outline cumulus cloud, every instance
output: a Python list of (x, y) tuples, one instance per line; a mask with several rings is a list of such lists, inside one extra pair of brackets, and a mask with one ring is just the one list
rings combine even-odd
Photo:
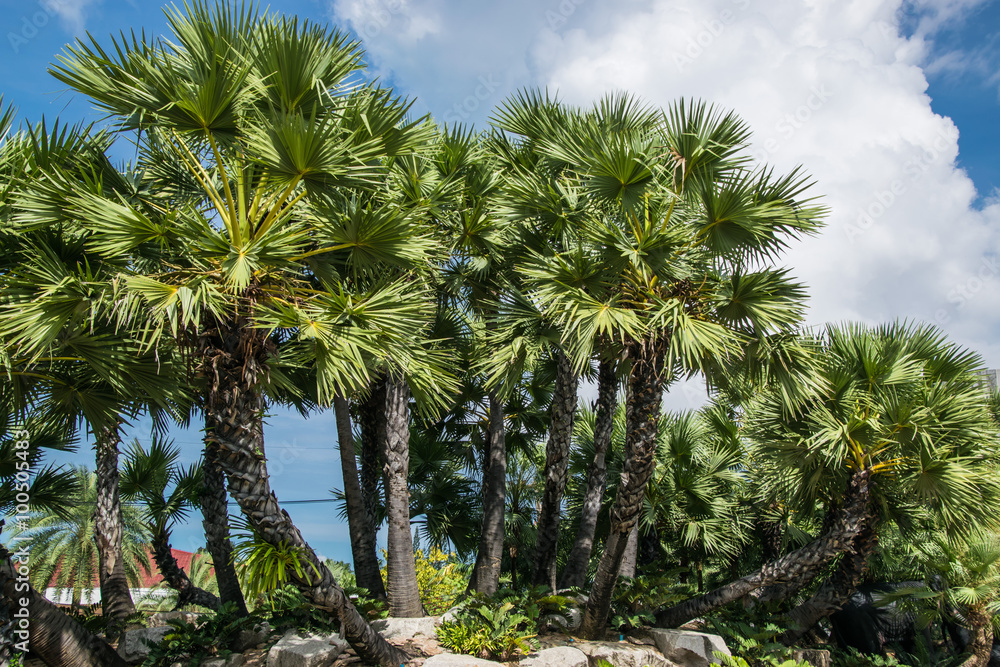
[[(737, 111), (754, 130), (753, 156), (786, 172), (799, 164), (817, 180), (812, 190), (831, 210), (823, 233), (794, 245), (785, 261), (811, 290), (810, 324), (847, 320), (877, 322), (900, 318), (937, 323), (959, 341), (982, 352), (992, 367), (1000, 367), (1000, 266), (1000, 201), (979, 199), (972, 182), (957, 164), (959, 131), (951, 120), (935, 113), (927, 93), (926, 67), (959, 67), (968, 53), (941, 58), (932, 45), (936, 31), (958, 24), (981, 0), (932, 0), (904, 4), (903, 0), (815, 0), (806, 4), (796, 0), (621, 0), (612, 6), (583, 0), (556, 0), (531, 7), (519, 0), (490, 10), (442, 0), (412, 0), (406, 6), (439, 27), (410, 44), (403, 22), (367, 43), (380, 69), (398, 76), (398, 83), (421, 97), (439, 118), (465, 100), (478, 121), (510, 90), (527, 85), (556, 89), (564, 100), (585, 105), (611, 90), (628, 90), (659, 106), (683, 97), (700, 98)], [(495, 92), (480, 102), (474, 93), (484, 74), (497, 83)]]

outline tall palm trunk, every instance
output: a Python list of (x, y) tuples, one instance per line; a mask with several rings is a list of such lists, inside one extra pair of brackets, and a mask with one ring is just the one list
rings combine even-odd
[(383, 452), (388, 531), (387, 540), (387, 589), (390, 615), (394, 617), (423, 617), (416, 572), (410, 520), (410, 500), (408, 486), (409, 442), (409, 386), (403, 378), (391, 378), (386, 381), (385, 390), (386, 438)]
[(359, 405), (359, 418), (361, 430), (361, 457), (360, 486), (363, 501), (372, 532), (377, 532), (376, 520), (379, 491), (379, 479), (382, 475), (382, 454), (386, 435), (385, 414), (385, 377), (380, 375), (374, 378), (370, 386), (368, 397)]
[(173, 556), (170, 541), (170, 531), (163, 527), (157, 527), (152, 533), (152, 547), (154, 560), (165, 582), (179, 593), (177, 607), (189, 604), (199, 605), (217, 611), (221, 605), (219, 597), (194, 585)]
[(619, 572), (619, 577), (626, 578), (634, 578), (636, 574), (638, 562), (638, 553), (639, 539), (638, 524), (637, 522), (629, 533)]
[(248, 612), (232, 558), (233, 549), (230, 538), (230, 532), (225, 474), (219, 463), (219, 447), (216, 440), (216, 421), (206, 414), (206, 432), (202, 471), (202, 493), (200, 498), (207, 549), (211, 555), (219, 589), (219, 596), (222, 604), (234, 604), (238, 614), (244, 617)]
[(122, 630), (127, 619), (135, 613), (135, 606), (131, 596), (122, 550), (122, 539), (124, 530), (119, 492), (119, 473), (118, 466), (120, 435), (119, 425), (115, 424), (95, 429), (97, 454), (96, 467), (96, 505), (94, 515), (94, 529), (99, 558), (99, 581), (103, 613), (108, 623), (109, 636), (115, 636)]
[(612, 509), (610, 530), (590, 594), (581, 629), (583, 637), (599, 638), (605, 628), (615, 587), (630, 534), (637, 523), (647, 485), (653, 471), (656, 439), (662, 404), (664, 357), (662, 346), (657, 344), (634, 342), (629, 345), (629, 354), (633, 361), (628, 380), (629, 390), (626, 411), (626, 453), (621, 479)]
[(353, 434), (351, 426), (348, 400), (339, 395), (334, 398), (334, 407), (337, 426), (339, 448), (348, 518), (349, 529), (356, 579), (359, 586), (368, 590), (374, 598), (385, 600), (386, 594), (377, 559), (377, 547), (373, 521), (369, 518), (362, 494), (359, 482)]
[(739, 599), (764, 586), (792, 581), (805, 576), (811, 576), (817, 567), (830, 561), (849, 547), (864, 527), (868, 509), (870, 469), (863, 469), (853, 474), (845, 494), (845, 502), (835, 521), (823, 535), (804, 546), (766, 565), (758, 571), (698, 597), (686, 601), (658, 613), (656, 618), (658, 627), (677, 627), (688, 621)]
[(611, 443), (617, 398), (616, 360), (602, 360), (599, 365), (598, 384), (598, 394), (595, 405), (594, 458), (588, 470), (587, 488), (585, 492), (580, 520), (574, 544), (564, 569), (561, 582), (563, 588), (584, 586), (591, 556), (598, 518), (605, 490), (607, 477), (607, 453)]
[(19, 578), (11, 553), (0, 544), (0, 609), (13, 618), (0, 617), (0, 625), (14, 620), (14, 642), (19, 643), (25, 638), (15, 633), (21, 628), (18, 614), (27, 613), (27, 647), (51, 667), (91, 667), (97, 665), (104, 667), (126, 667), (126, 663), (110, 645), (87, 630), (75, 620), (65, 614), (27, 584), (26, 577)]
[(405, 663), (409, 656), (390, 644), (369, 625), (353, 605), (326, 566), (304, 539), (287, 513), (280, 506), (270, 487), (264, 458), (260, 453), (262, 445), (256, 422), (265, 405), (257, 387), (266, 372), (265, 340), (261, 332), (242, 321), (224, 323), (217, 332), (203, 336), (202, 348), (211, 388), (205, 410), (215, 421), (214, 435), (220, 449), (219, 462), (229, 481), (229, 489), (252, 527), (271, 545), (286, 545), (295, 549), (303, 565), (300, 575), (293, 570), (289, 579), (315, 607), (337, 614), (347, 640), (364, 662), (391, 667)]
[(792, 643), (799, 639), (823, 618), (841, 609), (856, 591), (867, 571), (869, 560), (877, 548), (878, 540), (877, 528), (870, 518), (866, 518), (864, 527), (854, 540), (849, 552), (844, 554), (830, 578), (824, 582), (810, 599), (793, 609), (789, 614), (788, 630), (781, 637), (781, 642)]
[(532, 585), (548, 585), (554, 592), (556, 588), (556, 564), (563, 493), (565, 489), (570, 447), (577, 400), (578, 379), (566, 354), (560, 350), (557, 357), (557, 377), (551, 405), (551, 422), (546, 451), (546, 459), (543, 473), (544, 487), (541, 507), (537, 523), (535, 558), (532, 571)]
[(489, 405), (489, 418), (486, 436), (486, 462), (483, 485), (483, 519), (480, 542), (473, 574), (468, 585), (468, 590), (490, 595), (495, 594), (499, 587), (505, 532), (506, 477), (507, 459), (505, 440), (505, 417), (503, 404), (495, 390), (491, 390), (488, 395)]
[(994, 638), (992, 615), (980, 606), (966, 610), (966, 618), (970, 627), (971, 641), (967, 648), (971, 651), (971, 655), (959, 667), (987, 667), (990, 661)]

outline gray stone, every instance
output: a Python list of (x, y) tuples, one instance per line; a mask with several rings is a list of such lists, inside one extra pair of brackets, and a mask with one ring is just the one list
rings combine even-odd
[(831, 653), (827, 650), (808, 649), (803, 650), (795, 650), (792, 655), (794, 660), (807, 662), (814, 667), (832, 667), (832, 661)]
[(179, 620), (189, 624), (196, 625), (201, 618), (201, 614), (193, 612), (181, 611), (170, 611), (168, 612), (158, 612), (151, 615), (148, 620), (148, 627), (154, 627), (167, 626), (169, 622)]
[(421, 618), (389, 618), (376, 620), (371, 623), (372, 627), (386, 639), (411, 639), (421, 636), (431, 638), (436, 637), (435, 628), (441, 624), (441, 617), (423, 617)]
[(550, 629), (566, 633), (572, 632), (578, 629), (582, 624), (582, 619), (583, 615), (580, 609), (573, 607), (568, 607), (563, 614), (550, 614), (543, 616), (540, 620), (544, 626)]
[(126, 631), (119, 640), (118, 653), (126, 662), (131, 664), (143, 662), (150, 651), (150, 647), (145, 640), (158, 644), (162, 641), (165, 635), (174, 629), (168, 626), (161, 626), (150, 628), (143, 628)]
[(457, 621), (457, 614), (464, 607), (456, 605), (445, 612), (440, 618), (442, 623), (454, 622)]
[(561, 646), (541, 650), (520, 661), (520, 667), (585, 667), (589, 664), (587, 655), (582, 651), (576, 648), (567, 646)]
[(676, 667), (675, 663), (668, 660), (658, 651), (651, 647), (633, 645), (626, 642), (578, 642), (573, 645), (588, 656), (590, 664), (594, 664), (598, 660), (605, 660), (617, 667)]
[(267, 667), (329, 667), (343, 651), (347, 647), (347, 643), (336, 635), (308, 635), (303, 637), (291, 630), (269, 650), (267, 660)]
[(226, 658), (216, 658), (202, 662), (200, 667), (242, 667), (245, 661), (244, 656), (240, 653), (234, 653)]
[(443, 653), (427, 658), (424, 663), (424, 667), (499, 667), (502, 663), (486, 660), (467, 655)]
[(722, 638), (717, 635), (686, 630), (666, 629), (653, 628), (649, 631), (658, 649), (665, 657), (686, 667), (706, 667), (719, 661), (714, 652), (719, 652), (731, 657), (730, 651)]
[(232, 645), (232, 650), (238, 653), (241, 653), (266, 641), (270, 635), (272, 628), (265, 620), (252, 628), (241, 630), (238, 634)]

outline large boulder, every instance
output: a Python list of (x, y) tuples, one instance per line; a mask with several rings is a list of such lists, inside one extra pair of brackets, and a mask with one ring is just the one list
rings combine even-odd
[(617, 667), (676, 667), (675, 663), (668, 660), (658, 651), (652, 647), (635, 645), (625, 642), (576, 642), (574, 646), (588, 656), (590, 664), (594, 664), (599, 660), (605, 660)]
[(583, 613), (579, 608), (573, 607), (567, 607), (563, 613), (555, 614), (547, 614), (539, 619), (540, 624), (549, 629), (565, 633), (570, 633), (576, 631), (582, 624)]
[(267, 658), (267, 667), (329, 667), (347, 647), (347, 642), (341, 639), (336, 634), (330, 635), (313, 635), (299, 636), (296, 632), (290, 631), (269, 650)]
[(240, 631), (235, 639), (232, 643), (232, 650), (238, 653), (241, 653), (262, 643), (266, 642), (272, 630), (270, 624), (263, 620), (261, 623)]
[(371, 626), (386, 639), (412, 639), (418, 637), (425, 637), (432, 638), (436, 637), (435, 629), (441, 622), (440, 617), (423, 617), (419, 618), (392, 618), (380, 619), (372, 622)]
[(193, 625), (197, 624), (202, 615), (198, 612), (179, 611), (158, 612), (151, 615), (148, 620), (147, 625), (150, 627), (168, 626), (170, 621), (181, 621)]
[(587, 667), (589, 662), (586, 654), (577, 648), (566, 646), (560, 646), (541, 650), (520, 661), (520, 667)]
[(730, 651), (721, 637), (717, 635), (686, 630), (653, 628), (649, 632), (658, 650), (668, 659), (686, 667), (707, 667), (719, 661), (714, 652), (720, 652), (731, 657)]
[(423, 662), (423, 667), (502, 667), (502, 663), (490, 661), (467, 655), (443, 653), (428, 658)]
[(129, 664), (135, 664), (143, 662), (150, 651), (150, 647), (148, 643), (159, 644), (168, 632), (174, 631), (171, 626), (159, 626), (151, 628), (143, 628), (126, 631), (120, 638), (117, 650), (120, 656)]

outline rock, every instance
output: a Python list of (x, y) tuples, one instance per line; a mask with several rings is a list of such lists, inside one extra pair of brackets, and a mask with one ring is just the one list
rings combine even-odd
[(564, 646), (544, 649), (520, 661), (520, 667), (588, 667), (588, 657), (584, 652), (574, 647)]
[(421, 618), (389, 618), (376, 620), (371, 623), (372, 627), (387, 639), (410, 639), (420, 636), (436, 638), (435, 628), (441, 623), (441, 617), (423, 617)]
[(457, 621), (457, 613), (462, 610), (463, 606), (456, 605), (445, 612), (440, 618), (442, 623), (454, 622)]
[(428, 658), (423, 662), (423, 667), (499, 667), (501, 663), (486, 660), (467, 655), (443, 653)]
[(232, 645), (232, 650), (237, 653), (241, 653), (251, 648), (256, 647), (266, 641), (270, 635), (272, 629), (268, 622), (264, 621), (250, 629), (241, 630), (238, 634)]
[(144, 628), (126, 631), (122, 636), (118, 645), (118, 654), (128, 663), (133, 664), (143, 662), (150, 651), (150, 647), (145, 641), (149, 641), (157, 644), (161, 642), (166, 634), (174, 629), (169, 626), (161, 626), (150, 628)]
[(732, 655), (723, 639), (717, 635), (686, 630), (666, 629), (653, 628), (649, 631), (658, 649), (665, 657), (686, 667), (706, 667), (719, 661), (713, 653), (717, 651), (728, 655)]
[(606, 660), (616, 667), (676, 667), (675, 663), (669, 661), (658, 651), (650, 647), (636, 646), (623, 642), (577, 642), (574, 646), (587, 655), (590, 665), (601, 659)]
[(329, 667), (347, 646), (346, 641), (340, 639), (338, 635), (308, 635), (303, 637), (291, 630), (269, 650), (267, 657), (267, 667)]
[(156, 627), (167, 626), (170, 621), (182, 621), (189, 624), (196, 625), (202, 615), (194, 612), (178, 611), (170, 611), (168, 612), (158, 612), (151, 615), (148, 620), (148, 627)]
[(581, 626), (583, 615), (580, 609), (573, 607), (568, 607), (563, 614), (550, 614), (545, 616), (540, 619), (544, 626), (550, 629), (566, 633), (572, 632), (576, 630)]
[(831, 653), (827, 650), (808, 649), (803, 650), (795, 650), (791, 656), (794, 660), (807, 662), (814, 667), (832, 667), (832, 661)]

